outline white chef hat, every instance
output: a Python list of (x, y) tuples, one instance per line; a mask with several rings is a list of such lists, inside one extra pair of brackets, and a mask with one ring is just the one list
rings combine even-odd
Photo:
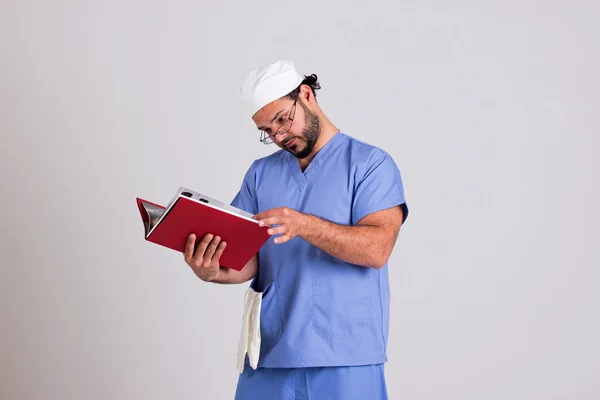
[(253, 115), (265, 105), (288, 94), (299, 86), (305, 78), (296, 71), (293, 61), (287, 60), (281, 60), (276, 62), (263, 66), (249, 73), (239, 91), (241, 97), (249, 106), (251, 115)]

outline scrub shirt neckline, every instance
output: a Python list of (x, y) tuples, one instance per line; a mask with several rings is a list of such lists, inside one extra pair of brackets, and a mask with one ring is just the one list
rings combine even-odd
[(288, 165), (300, 191), (304, 189), (307, 184), (310, 177), (318, 173), (323, 162), (331, 152), (337, 148), (345, 136), (342, 131), (338, 131), (323, 147), (315, 156), (311, 162), (303, 172), (296, 157), (292, 153), (287, 153), (287, 157)]

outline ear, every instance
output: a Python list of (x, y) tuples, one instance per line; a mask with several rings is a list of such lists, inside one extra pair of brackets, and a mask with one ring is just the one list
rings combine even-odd
[(308, 85), (304, 84), (300, 86), (300, 90), (299, 97), (303, 100), (305, 104), (309, 105), (315, 102), (316, 102), (316, 100), (313, 93), (311, 88)]

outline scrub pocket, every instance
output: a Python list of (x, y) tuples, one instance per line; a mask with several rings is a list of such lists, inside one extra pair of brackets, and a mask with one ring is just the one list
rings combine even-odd
[(281, 309), (278, 286), (276, 281), (271, 281), (261, 291), (257, 282), (253, 282), (251, 287), (258, 292), (262, 292), (262, 301), (260, 315), (260, 328), (261, 342), (271, 347), (278, 343), (281, 337), (283, 324), (282, 321)]
[(328, 343), (343, 342), (360, 338), (367, 335), (372, 328), (373, 318), (374, 293), (372, 280), (368, 278), (362, 280), (339, 282), (319, 276), (313, 276), (311, 283), (311, 324), (316, 333)]

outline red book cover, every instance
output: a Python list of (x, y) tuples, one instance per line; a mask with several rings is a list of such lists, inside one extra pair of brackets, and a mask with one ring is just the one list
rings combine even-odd
[[(137, 204), (144, 224), (146, 240), (153, 243), (184, 253), (188, 236), (192, 233), (196, 235), (197, 243), (207, 234), (212, 234), (221, 238), (227, 245), (221, 256), (220, 261), (221, 266), (240, 271), (266, 242), (270, 236), (267, 232), (268, 227), (260, 227), (257, 221), (249, 217), (223, 207), (216, 206), (203, 199), (199, 200), (181, 195), (174, 199), (168, 208), (137, 197)], [(152, 220), (152, 227), (147, 225)]]

